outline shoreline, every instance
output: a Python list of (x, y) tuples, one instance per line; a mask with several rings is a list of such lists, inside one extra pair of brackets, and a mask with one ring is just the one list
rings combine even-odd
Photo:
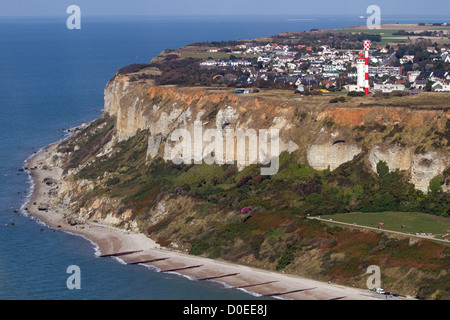
[[(188, 254), (159, 246), (155, 241), (140, 233), (134, 233), (100, 223), (88, 222), (82, 225), (70, 225), (64, 218), (64, 213), (68, 209), (60, 206), (53, 208), (50, 204), (52, 197), (49, 193), (56, 186), (47, 184), (42, 181), (47, 178), (59, 181), (62, 175), (62, 168), (46, 166), (45, 162), (63, 139), (40, 150), (26, 160), (27, 173), (31, 179), (30, 193), (27, 202), (21, 207), (24, 214), (34, 218), (48, 227), (83, 237), (93, 244), (96, 257), (106, 259), (101, 255), (106, 255), (132, 267), (139, 264), (147, 266), (150, 272), (175, 273), (192, 281), (214, 281), (222, 283), (225, 287), (242, 290), (251, 295), (298, 300), (387, 300), (386, 296), (371, 292), (367, 289), (345, 287), (341, 285), (326, 283), (293, 275), (276, 272)], [(389, 300), (398, 299), (390, 297)]]

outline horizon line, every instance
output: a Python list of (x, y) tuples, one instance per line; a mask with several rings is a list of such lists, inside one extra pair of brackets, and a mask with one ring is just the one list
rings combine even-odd
[[(203, 13), (195, 14), (187, 13), (171, 14), (167, 13), (153, 14), (143, 14), (139, 13), (129, 14), (121, 14), (117, 13), (109, 14), (95, 14), (83, 13), (83, 17), (109, 17), (113, 18), (128, 17), (246, 17), (244, 16), (253, 17), (287, 17), (303, 19), (310, 17), (364, 17), (366, 16), (359, 13), (339, 13), (335, 14), (331, 13), (315, 13), (305, 14), (279, 13), (275, 14), (267, 13), (217, 13), (213, 14)], [(383, 16), (388, 17), (392, 19), (392, 17), (416, 19), (437, 20), (450, 20), (450, 16), (445, 17), (439, 16), (442, 14), (384, 14)], [(42, 14), (44, 15), (36, 14), (12, 15), (4, 15), (0, 14), (0, 17), (5, 18), (50, 18), (67, 17), (67, 12), (62, 14)]]

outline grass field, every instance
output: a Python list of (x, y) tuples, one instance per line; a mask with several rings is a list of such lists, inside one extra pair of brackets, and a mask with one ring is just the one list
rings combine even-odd
[[(374, 227), (376, 228), (381, 227), (385, 230), (389, 230), (394, 231), (413, 234), (418, 233), (431, 233), (436, 236), (437, 239), (442, 239), (442, 235), (450, 232), (450, 219), (443, 217), (420, 213), (398, 212), (387, 212), (365, 213), (355, 212), (357, 213), (349, 213), (321, 216), (322, 219), (333, 219), (333, 221), (348, 223), (352, 224), (355, 223), (360, 226)], [(383, 226), (379, 225), (381, 221), (385, 224)]]
[[(389, 44), (409, 43), (411, 40), (419, 38), (420, 36), (393, 35), (397, 32), (402, 29), (409, 31), (413, 31), (420, 32), (426, 30), (432, 31), (435, 30), (449, 30), (449, 27), (434, 27), (428, 26), (406, 25), (402, 25), (396, 26), (392, 29), (388, 29), (389, 25), (384, 28), (379, 29), (357, 28), (352, 28), (332, 30), (332, 32), (344, 32), (355, 33), (378, 34), (381, 36), (381, 41), (376, 43), (376, 45), (381, 46), (385, 46)], [(433, 42), (435, 41), (444, 44), (450, 41), (447, 37), (429, 37)]]
[(359, 29), (350, 28), (346, 29), (341, 29), (333, 30), (333, 32), (341, 32), (360, 33), (375, 34), (379, 34), (386, 37), (394, 37), (396, 36), (392, 34), (398, 32), (398, 30), (377, 29), (373, 29), (363, 28)]

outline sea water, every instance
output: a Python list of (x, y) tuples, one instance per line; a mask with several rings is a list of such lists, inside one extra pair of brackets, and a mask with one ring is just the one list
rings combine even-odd
[[(103, 92), (105, 85), (118, 69), (133, 63), (146, 63), (165, 49), (175, 49), (193, 42), (247, 39), (276, 34), (287, 31), (307, 31), (313, 28), (324, 29), (360, 25), (366, 23), (354, 17), (316, 17), (310, 20), (299, 20), (282, 17), (211, 17), (83, 18), (80, 30), (69, 30), (66, 25), (67, 16), (52, 18), (1, 18), (0, 23), (0, 299), (109, 299), (190, 300), (259, 299), (253, 295), (213, 282), (199, 282), (174, 274), (163, 274), (143, 266), (127, 266), (117, 259), (96, 257), (96, 245), (81, 237), (49, 228), (24, 213), (23, 206), (31, 192), (32, 184), (26, 173), (19, 170), (27, 158), (45, 146), (65, 137), (67, 129), (98, 118), (103, 108)], [(80, 269), (81, 289), (69, 290), (66, 284), (68, 278), (67, 267), (77, 265)]]

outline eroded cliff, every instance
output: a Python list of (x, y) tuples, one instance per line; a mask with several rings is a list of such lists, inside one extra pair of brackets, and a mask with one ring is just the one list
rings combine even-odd
[[(131, 82), (127, 76), (118, 76), (109, 82), (105, 90), (105, 114), (117, 117), (115, 141), (122, 141), (134, 136), (140, 130), (149, 130), (150, 135), (147, 155), (153, 158), (161, 156), (166, 160), (171, 160), (171, 155), (164, 146), (169, 143), (171, 134), (178, 129), (185, 129), (194, 134), (194, 122), (200, 123), (203, 130), (212, 129), (221, 130), (224, 134), (227, 129), (248, 131), (274, 128), (279, 129), (279, 146), (277, 155), (285, 151), (296, 153), (301, 161), (318, 170), (335, 169), (363, 152), (368, 166), (376, 173), (376, 164), (380, 161), (386, 162), (391, 171), (397, 169), (406, 171), (410, 177), (410, 181), (421, 191), (428, 192), (429, 182), (435, 177), (441, 175), (449, 165), (448, 125), (449, 113), (447, 108), (417, 107), (397, 105), (370, 104), (357, 106), (335, 105), (328, 103), (328, 98), (318, 97), (300, 99), (290, 92), (265, 92), (246, 95), (236, 95), (229, 89), (199, 88), (179, 88), (171, 86), (154, 86), (149, 82)], [(246, 145), (247, 166), (251, 162), (248, 155), (252, 153), (251, 145)], [(193, 146), (192, 153), (204, 156), (203, 150), (196, 150), (197, 146), (191, 141)], [(238, 160), (225, 158), (224, 162)], [(444, 183), (443, 188), (448, 191), (448, 185)]]

